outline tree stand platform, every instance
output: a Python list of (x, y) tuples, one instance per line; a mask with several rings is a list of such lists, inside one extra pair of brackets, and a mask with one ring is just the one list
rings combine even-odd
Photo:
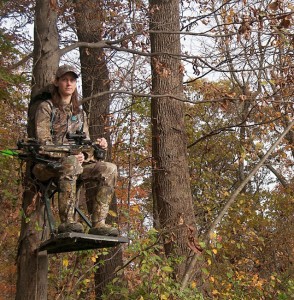
[(119, 236), (118, 237), (108, 236), (104, 236), (88, 234), (72, 232), (57, 234), (42, 243), (39, 248), (39, 251), (44, 251), (46, 250), (48, 254), (68, 252), (94, 249), (103, 248), (113, 247), (118, 245), (122, 243), (127, 243), (129, 242), (128, 238)]
[[(77, 251), (112, 247), (116, 246), (121, 243), (127, 243), (129, 242), (128, 238), (123, 237), (119, 236), (118, 237), (87, 234), (82, 233), (70, 232), (58, 234), (56, 232), (55, 223), (52, 212), (51, 207), (51, 200), (54, 194), (58, 192), (56, 183), (55, 185), (52, 179), (45, 183), (39, 182), (38, 183), (41, 193), (41, 198), (45, 206), (45, 212), (47, 217), (50, 233), (50, 238), (42, 242), (39, 247), (38, 251), (47, 251), (47, 254), (59, 253)], [(75, 207), (75, 211), (87, 225), (91, 228), (92, 224), (81, 210), (77, 207)]]

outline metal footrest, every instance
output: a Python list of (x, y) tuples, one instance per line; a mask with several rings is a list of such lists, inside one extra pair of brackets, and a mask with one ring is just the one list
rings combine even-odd
[(58, 234), (43, 242), (39, 247), (39, 251), (44, 251), (46, 250), (48, 254), (68, 252), (94, 249), (103, 248), (113, 247), (118, 245), (121, 243), (128, 243), (129, 239), (125, 237), (117, 236), (119, 237), (106, 236), (94, 235), (81, 233), (71, 232), (66, 233)]

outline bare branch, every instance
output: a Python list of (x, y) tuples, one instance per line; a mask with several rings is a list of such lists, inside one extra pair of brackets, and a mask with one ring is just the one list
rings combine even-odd
[(18, 68), (18, 67), (23, 65), (25, 63), (30, 59), (33, 57), (33, 53), (31, 53), (27, 55), (21, 59), (21, 60), (14, 64), (8, 67), (10, 68), (7, 69), (12, 70)]
[[(242, 190), (251, 179), (258, 171), (265, 162), (270, 155), (283, 139), (292, 128), (294, 125), (294, 120), (293, 120), (266, 153), (259, 162), (248, 175), (243, 181), (240, 185), (231, 196), (230, 198), (221, 211), (210, 227), (205, 237), (206, 242), (208, 241), (218, 225), (221, 221), (229, 209), (235, 201), (237, 197)], [(181, 289), (184, 289), (187, 285), (190, 279), (197, 261), (198, 254), (194, 254), (194, 255), (186, 271), (182, 281)]]

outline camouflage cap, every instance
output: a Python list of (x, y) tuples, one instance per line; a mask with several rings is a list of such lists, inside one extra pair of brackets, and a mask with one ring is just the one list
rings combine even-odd
[(57, 70), (56, 74), (56, 78), (59, 78), (65, 74), (69, 72), (75, 73), (74, 74), (77, 79), (79, 76), (77, 70), (73, 66), (65, 64), (65, 65), (60, 66)]

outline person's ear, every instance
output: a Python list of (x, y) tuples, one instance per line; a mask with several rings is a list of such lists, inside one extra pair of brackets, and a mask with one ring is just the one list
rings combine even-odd
[(58, 87), (58, 79), (55, 79), (54, 82), (53, 82), (55, 87)]

